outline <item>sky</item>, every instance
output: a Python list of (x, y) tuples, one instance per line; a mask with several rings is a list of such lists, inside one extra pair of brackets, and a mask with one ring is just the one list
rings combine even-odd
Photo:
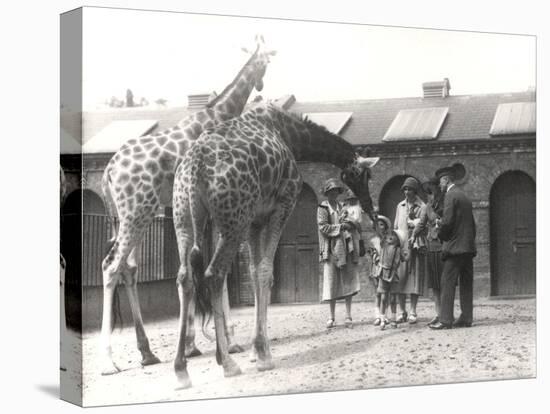
[(294, 94), (298, 101), (327, 101), (357, 99), (376, 99), (422, 96), (421, 83), (449, 78), (453, 95), (525, 91), (536, 84), (536, 41), (534, 36), (422, 29), (335, 23), (297, 21), (163, 12), (86, 8), (84, 14), (83, 65), (84, 109), (93, 109), (113, 96), (124, 99), (127, 88), (132, 90), (135, 98), (146, 97), (150, 102), (160, 98), (168, 99), (168, 106), (187, 105), (187, 94), (220, 92), (231, 82), (248, 58), (241, 48), (254, 49), (254, 35), (262, 33), (267, 47), (276, 51), (264, 77), (264, 89), (261, 94), (266, 99), (275, 99), (286, 94)]

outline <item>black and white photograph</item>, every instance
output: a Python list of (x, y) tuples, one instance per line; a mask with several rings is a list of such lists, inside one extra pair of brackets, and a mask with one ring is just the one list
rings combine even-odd
[(62, 69), (65, 55), (81, 38), (81, 100), (75, 101), (61, 93), (61, 198), (62, 328), (68, 339), (62, 342), (61, 378), (66, 380), (67, 397), (90, 406), (375, 388), (535, 377), (536, 373), (536, 36), (86, 7), (61, 15)]
[(433, 2), (355, 5), (345, 0), (331, 6), (309, 2), (260, 5), (246, 0), (224, 3), (93, 1), (86, 5), (64, 0), (56, 6), (28, 6), (28, 21), (6, 10), (6, 94), (3, 100), (8, 147), (3, 166), (6, 225), (10, 253), (6, 255), (3, 345), (8, 410), (66, 411), (88, 406), (119, 410), (284, 411), (384, 410), (413, 412), (532, 411), (543, 399), (545, 333), (545, 193), (535, 183), (545, 177), (545, 59), (540, 10), (528, 0), (523, 4), (440, 4)]

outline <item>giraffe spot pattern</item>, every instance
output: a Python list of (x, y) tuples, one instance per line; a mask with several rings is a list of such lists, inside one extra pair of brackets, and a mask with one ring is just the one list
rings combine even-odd
[(123, 184), (129, 181), (130, 177), (128, 173), (121, 173), (119, 177), (119, 181), (122, 185)]
[(137, 174), (143, 171), (143, 166), (140, 164), (134, 164), (130, 171), (131, 174)]
[(124, 191), (125, 194), (130, 197), (131, 196), (134, 194), (134, 188), (132, 184), (129, 184), (125, 186)]
[(194, 136), (198, 137), (201, 133), (202, 131), (202, 127), (200, 123), (196, 122), (195, 122), (191, 125), (193, 136)]
[(154, 147), (156, 148), (153, 148), (150, 154), (151, 157), (154, 158), (158, 158), (161, 152), (161, 151), (158, 147)]
[(175, 153), (177, 152), (177, 148), (176, 144), (172, 141), (170, 141), (166, 144), (165, 148), (169, 151), (173, 153)]
[(155, 143), (153, 142), (149, 142), (143, 145), (145, 151), (150, 151), (151, 149), (151, 148), (155, 147)]

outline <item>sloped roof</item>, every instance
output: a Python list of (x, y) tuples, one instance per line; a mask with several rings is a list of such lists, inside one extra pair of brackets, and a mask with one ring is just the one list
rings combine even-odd
[[(424, 98), (420, 97), (387, 99), (309, 102), (297, 101), (290, 106), (289, 111), (311, 114), (316, 113), (352, 113), (351, 117), (343, 127), (340, 134), (353, 145), (384, 144), (382, 140), (400, 110), (440, 107), (448, 107), (449, 111), (437, 138), (431, 142), (462, 140), (484, 140), (491, 139), (490, 130), (498, 106), (503, 103), (526, 102), (535, 102), (534, 92), (518, 92), (495, 94), (452, 96), (444, 98)], [(151, 132), (161, 131), (176, 125), (179, 121), (195, 111), (185, 107), (156, 109), (148, 108), (114, 109), (84, 113), (82, 127), (84, 144), (110, 123), (117, 120), (155, 120), (159, 123)], [(79, 123), (62, 118), (62, 127), (69, 136), (79, 136)], [(520, 134), (519, 137), (535, 138), (535, 134)], [(114, 147), (113, 152), (119, 149)]]
[(110, 123), (90, 139), (86, 141), (82, 147), (83, 153), (107, 153), (117, 151), (127, 140), (149, 134), (157, 125), (157, 120), (117, 120)]
[[(400, 110), (420, 108), (439, 107), (448, 107), (449, 111), (444, 124), (435, 142), (441, 141), (491, 139), (489, 133), (498, 105), (504, 103), (527, 101), (535, 102), (535, 96), (533, 92), (510, 93), (477, 95), (451, 96), (444, 98), (425, 98), (419, 97), (376, 100), (363, 100), (320, 102), (296, 102), (289, 110), (303, 113), (352, 111), (352, 117), (342, 132), (342, 136), (354, 145), (377, 144), (382, 144), (383, 137)], [(525, 137), (534, 137), (534, 134), (526, 134)]]

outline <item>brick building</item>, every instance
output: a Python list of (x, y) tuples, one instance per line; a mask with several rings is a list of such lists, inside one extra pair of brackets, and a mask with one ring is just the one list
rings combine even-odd
[[(291, 95), (280, 98), (276, 103), (292, 111), (302, 113), (340, 135), (358, 148), (369, 147), (371, 154), (382, 158), (372, 173), (371, 194), (381, 213), (393, 218), (396, 204), (403, 198), (399, 187), (408, 175), (423, 181), (431, 176), (437, 168), (459, 162), (466, 168), (466, 176), (458, 183), (472, 200), (478, 229), (477, 238), (478, 254), (474, 263), (474, 291), (477, 296), (531, 295), (535, 293), (535, 191), (536, 160), (535, 91), (481, 95), (451, 96), (449, 80), (423, 83), (423, 95), (418, 97), (377, 100), (361, 100), (330, 102), (299, 102)], [(71, 138), (62, 139), (61, 163), (66, 172), (68, 184), (68, 196), (63, 208), (65, 223), (81, 206), (84, 212), (83, 226), (84, 258), (82, 272), (85, 291), (98, 291), (88, 298), (94, 304), (101, 289), (100, 262), (108, 232), (100, 187), (101, 175), (109, 159), (126, 139), (160, 130), (174, 125), (201, 104), (195, 95), (188, 108), (150, 109), (139, 108), (98, 111), (84, 114), (81, 125), (76, 115), (62, 115), (62, 135), (83, 137), (83, 156), (78, 155), (79, 147)], [(290, 222), (282, 237), (276, 259), (272, 302), (318, 302), (321, 290), (317, 254), (316, 206), (322, 199), (319, 189), (327, 178), (340, 176), (335, 167), (316, 163), (300, 163), (305, 186)], [(177, 254), (171, 219), (170, 199), (147, 234), (140, 253), (142, 264), (139, 275), (146, 307), (156, 308), (154, 296), (170, 297), (168, 308), (177, 310), (177, 298), (173, 283), (177, 268)], [(253, 303), (252, 294), (246, 270), (246, 255), (241, 251), (229, 281), (231, 303), (236, 305)], [(363, 262), (361, 299), (372, 298), (372, 288), (367, 279), (368, 263)], [(365, 218), (365, 230), (369, 226)]]

